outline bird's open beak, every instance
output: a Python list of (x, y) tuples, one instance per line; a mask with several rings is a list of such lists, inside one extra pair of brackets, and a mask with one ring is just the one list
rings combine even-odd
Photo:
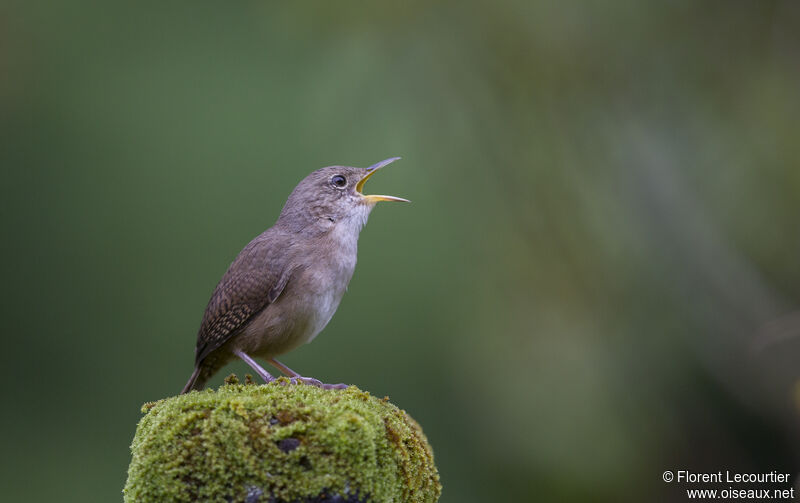
[(369, 167), (367, 173), (356, 185), (356, 191), (368, 202), (373, 204), (380, 201), (410, 202), (408, 199), (385, 195), (363, 195), (362, 190), (367, 180), (379, 169), (395, 161), (400, 159), (400, 157), (394, 157), (379, 162)]

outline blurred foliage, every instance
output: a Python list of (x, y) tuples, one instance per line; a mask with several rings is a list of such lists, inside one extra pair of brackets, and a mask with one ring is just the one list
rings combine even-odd
[(273, 222), (292, 187), (312, 169), (333, 164), (364, 166), (396, 154), (405, 158), (370, 181), (371, 190), (411, 198), (412, 206), (380, 205), (361, 236), (359, 266), (339, 311), (320, 338), (284, 358), (287, 365), (325, 380), (350, 382), (399, 404), (420, 421), (434, 448), (444, 487), (442, 501), (685, 501), (685, 496), (659, 479), (664, 469), (797, 471), (800, 334), (800, 141), (800, 6), (794, 2), (409, 2), (375, 5), (351, 2), (217, 3), (5, 2), (0, 8), (0, 161), (2, 165), (4, 376), (9, 388), (3, 420), (3, 491), (11, 500), (110, 501), (121, 496), (140, 404), (178, 392), (191, 371), (195, 334), (206, 302), (217, 280), (241, 247)]

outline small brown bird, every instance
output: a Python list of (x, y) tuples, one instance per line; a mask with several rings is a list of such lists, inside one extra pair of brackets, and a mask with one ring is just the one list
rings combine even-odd
[(274, 358), (310, 341), (327, 325), (335, 312), (352, 276), (356, 264), (358, 236), (375, 204), (380, 201), (409, 201), (398, 197), (361, 194), (364, 184), (377, 170), (399, 159), (395, 156), (367, 168), (331, 166), (314, 171), (299, 183), (288, 198), (275, 225), (252, 240), (237, 256), (215, 289), (205, 311), (197, 338), (195, 368), (182, 393), (203, 388), (207, 380), (227, 363), (237, 357), (243, 360), (267, 383), (275, 379), (255, 361), (254, 357), (263, 358), (297, 382), (328, 388), (345, 388), (345, 384), (329, 385), (312, 378), (302, 377)]

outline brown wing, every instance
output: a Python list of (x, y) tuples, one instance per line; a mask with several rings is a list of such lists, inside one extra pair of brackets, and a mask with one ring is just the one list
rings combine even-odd
[(200, 363), (213, 351), (242, 330), (253, 317), (277, 299), (288, 281), (289, 273), (283, 265), (282, 255), (276, 239), (269, 239), (268, 231), (247, 245), (231, 265), (217, 286), (206, 308), (198, 335), (196, 351), (196, 364)]

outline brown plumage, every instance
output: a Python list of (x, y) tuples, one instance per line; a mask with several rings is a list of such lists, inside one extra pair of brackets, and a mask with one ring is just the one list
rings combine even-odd
[(325, 326), (333, 315), (352, 276), (356, 264), (357, 240), (371, 210), (378, 201), (407, 201), (393, 196), (366, 196), (360, 193), (364, 183), (375, 171), (398, 158), (391, 158), (366, 169), (340, 166), (326, 167), (313, 172), (300, 182), (289, 197), (275, 225), (251, 241), (237, 256), (215, 289), (205, 311), (197, 338), (195, 370), (182, 392), (203, 388), (208, 379), (232, 359), (238, 357), (248, 363), (267, 383), (274, 378), (253, 360), (254, 356), (264, 358), (297, 381), (327, 387), (344, 387), (344, 385), (324, 385), (315, 379), (300, 376), (273, 358), (312, 340)]

